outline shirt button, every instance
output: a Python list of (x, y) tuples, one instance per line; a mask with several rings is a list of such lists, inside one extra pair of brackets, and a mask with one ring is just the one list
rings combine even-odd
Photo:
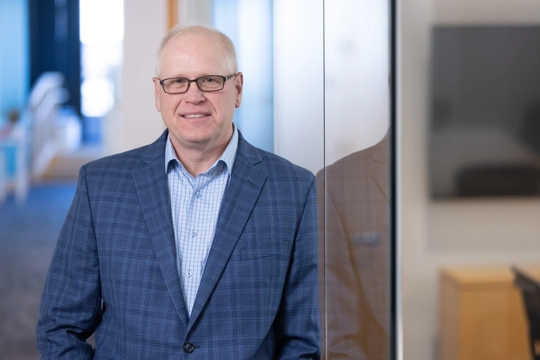
[(197, 191), (195, 194), (197, 198), (200, 198), (202, 194), (201, 193), (200, 191)]
[(197, 233), (195, 230), (192, 230), (190, 234), (191, 234), (192, 237), (194, 237), (198, 234)]
[(192, 275), (192, 271), (189, 270), (187, 273), (188, 277), (191, 277)]
[(188, 353), (192, 353), (194, 350), (195, 349), (193, 345), (189, 343), (185, 343), (183, 347), (184, 351)]

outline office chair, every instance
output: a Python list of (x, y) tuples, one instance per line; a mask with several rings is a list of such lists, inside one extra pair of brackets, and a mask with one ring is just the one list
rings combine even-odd
[(540, 360), (540, 282), (534, 279), (516, 267), (515, 266), (511, 268), (515, 275), (514, 283), (521, 291), (527, 314), (529, 326), (530, 345), (533, 360)]

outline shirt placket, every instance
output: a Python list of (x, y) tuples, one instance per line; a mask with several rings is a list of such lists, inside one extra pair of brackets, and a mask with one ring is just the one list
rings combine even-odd
[(183, 271), (184, 283), (187, 289), (187, 305), (190, 314), (194, 303), (203, 272), (203, 263), (205, 248), (205, 235), (204, 212), (208, 210), (201, 206), (203, 194), (202, 193), (205, 181), (207, 180), (205, 175), (199, 175), (193, 182), (191, 192), (189, 207), (186, 213), (186, 222), (183, 246), (183, 252), (188, 255), (186, 260), (183, 265)]

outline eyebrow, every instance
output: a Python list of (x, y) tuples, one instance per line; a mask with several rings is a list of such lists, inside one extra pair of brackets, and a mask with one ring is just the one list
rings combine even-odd
[(221, 75), (214, 73), (204, 73), (206, 74), (199, 75), (193, 78), (188, 78), (190, 77), (178, 75), (172, 76), (163, 77), (163, 79), (178, 78), (183, 78), (193, 80), (193, 79), (197, 79), (201, 77), (208, 76), (215, 76), (215, 75), (219, 76), (223, 76), (225, 75)]

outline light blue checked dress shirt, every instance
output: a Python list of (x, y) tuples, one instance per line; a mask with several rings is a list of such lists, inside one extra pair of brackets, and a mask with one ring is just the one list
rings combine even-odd
[(209, 170), (195, 177), (188, 173), (177, 158), (169, 137), (166, 143), (166, 168), (170, 196), (177, 255), (177, 267), (179, 274), (185, 302), (189, 315), (191, 313), (213, 239), (221, 203), (225, 189), (229, 181), (238, 146), (238, 132), (235, 126), (232, 138), (221, 157), (211, 166)]

